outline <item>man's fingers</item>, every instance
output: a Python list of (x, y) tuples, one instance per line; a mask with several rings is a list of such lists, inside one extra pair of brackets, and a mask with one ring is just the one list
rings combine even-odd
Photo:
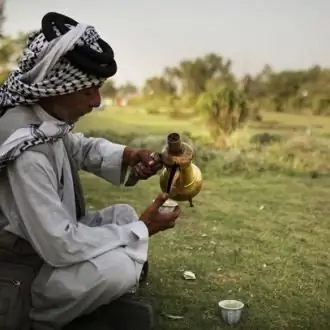
[(181, 213), (181, 209), (179, 205), (176, 205), (174, 209), (174, 213), (175, 213), (179, 215)]
[(145, 165), (145, 164), (141, 162), (136, 165), (136, 169), (137, 168), (144, 173), (148, 173), (149, 174), (154, 173), (157, 169), (158, 171), (158, 167), (155, 166), (157, 165), (151, 166)]
[(162, 169), (164, 165), (163, 164), (162, 162), (156, 162), (152, 167), (155, 172), (156, 172)]
[(146, 167), (141, 163), (140, 163), (135, 166), (134, 170), (137, 176), (141, 179), (145, 179), (149, 177), (153, 174), (154, 174), (152, 170), (150, 168)]
[(152, 166), (151, 167), (155, 165), (157, 163), (153, 160), (152, 160), (148, 162), (148, 166)]
[(156, 159), (152, 156), (152, 152), (151, 152), (147, 150), (141, 150), (140, 153), (140, 158), (141, 162), (145, 164), (146, 165), (148, 165), (150, 162), (155, 163)]
[(169, 224), (176, 221), (180, 215), (181, 212), (179, 207), (177, 206), (174, 210), (173, 212), (161, 214), (163, 215), (163, 220), (169, 223)]
[(170, 215), (171, 215), (176, 219), (180, 216), (181, 212), (181, 209), (179, 205), (177, 205), (174, 210)]
[(157, 171), (163, 167), (163, 164), (160, 157), (158, 153), (147, 151), (149, 150), (143, 150), (140, 155), (141, 163), (145, 166), (152, 169), (153, 172)]
[(158, 194), (153, 203), (153, 207), (154, 205), (155, 209), (157, 209), (164, 204), (164, 203), (168, 198), (168, 194), (164, 193), (159, 193), (161, 194)]

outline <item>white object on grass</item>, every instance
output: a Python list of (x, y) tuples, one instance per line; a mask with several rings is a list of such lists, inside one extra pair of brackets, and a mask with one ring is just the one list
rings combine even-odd
[(241, 318), (242, 311), (244, 307), (244, 303), (240, 301), (236, 300), (223, 300), (218, 303), (218, 304), (220, 308), (222, 319), (229, 325), (233, 325), (239, 322)]
[(196, 277), (194, 273), (190, 271), (185, 271), (183, 274), (184, 279), (189, 280), (195, 280), (196, 278)]

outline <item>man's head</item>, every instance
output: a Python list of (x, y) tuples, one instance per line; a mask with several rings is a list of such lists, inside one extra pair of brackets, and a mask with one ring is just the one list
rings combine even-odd
[(5, 83), (0, 89), (0, 107), (6, 109), (21, 105), (38, 103), (48, 112), (59, 119), (71, 124), (100, 104), (100, 98), (99, 89), (105, 80), (115, 74), (117, 70), (117, 66), (112, 48), (99, 36), (93, 27), (78, 23), (72, 19), (63, 15), (55, 13), (48, 13), (42, 20), (42, 29), (30, 36), (27, 45), (20, 60), (18, 69), (12, 72)]

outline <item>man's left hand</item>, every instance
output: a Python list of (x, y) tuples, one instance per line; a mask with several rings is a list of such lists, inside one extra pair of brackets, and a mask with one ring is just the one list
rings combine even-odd
[(153, 152), (149, 150), (143, 149), (138, 149), (133, 152), (130, 160), (131, 166), (134, 166), (134, 171), (139, 180), (145, 180), (156, 174), (163, 166), (163, 164), (160, 159), (159, 161), (152, 156)]

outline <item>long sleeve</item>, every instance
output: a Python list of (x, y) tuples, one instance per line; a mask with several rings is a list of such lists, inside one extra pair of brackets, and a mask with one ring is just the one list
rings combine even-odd
[(55, 267), (65, 266), (87, 260), (121, 246), (137, 245), (139, 240), (147, 242), (148, 232), (145, 224), (137, 219), (131, 223), (121, 226), (115, 224), (99, 227), (89, 227), (81, 223), (76, 224), (63, 206), (58, 194), (56, 174), (48, 160), (43, 154), (31, 151), (25, 151), (8, 169), (9, 180), (20, 218), (12, 221), (20, 221), (27, 237), (37, 251), (46, 262)]
[(123, 158), (123, 152), (125, 148), (125, 145), (114, 143), (102, 138), (85, 137), (82, 133), (77, 133), (75, 134), (68, 134), (67, 145), (69, 150), (75, 161), (78, 168), (94, 174), (110, 182), (115, 185), (119, 185), (123, 183), (128, 170), (128, 168), (123, 166), (122, 162)]

